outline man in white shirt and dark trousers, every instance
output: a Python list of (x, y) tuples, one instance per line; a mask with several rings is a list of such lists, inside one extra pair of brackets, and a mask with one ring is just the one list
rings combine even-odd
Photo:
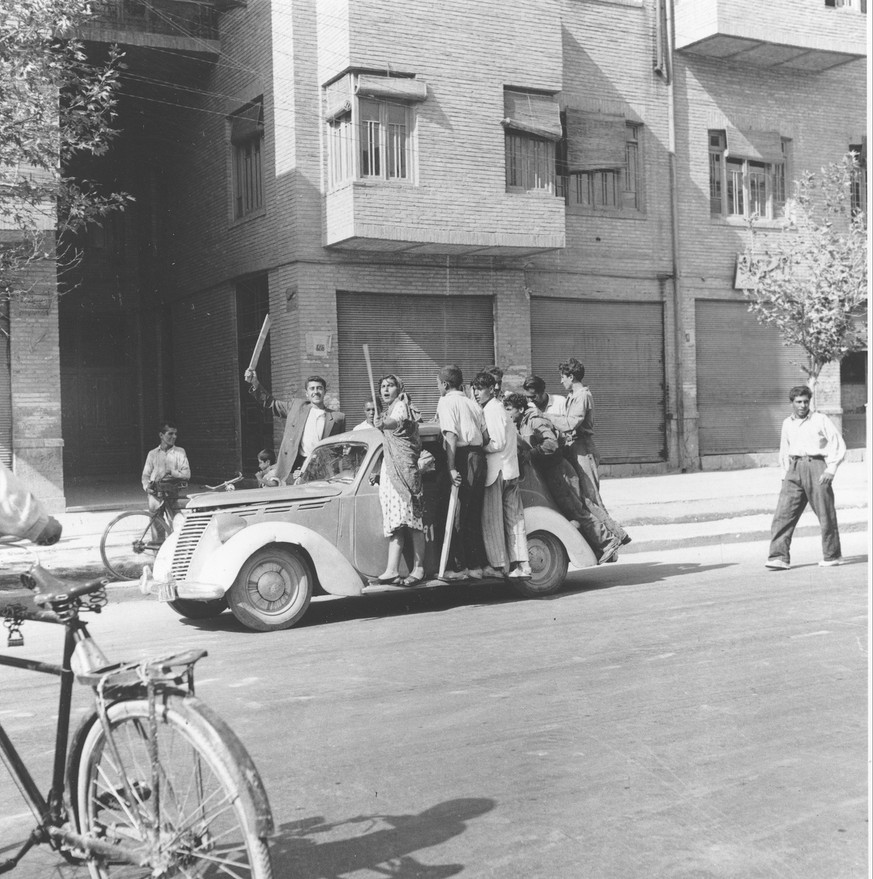
[(766, 567), (777, 570), (790, 568), (790, 545), (795, 528), (808, 502), (818, 519), (821, 527), (823, 558), (818, 565), (828, 567), (842, 563), (840, 542), (832, 483), (835, 474), (846, 453), (845, 443), (831, 420), (824, 414), (810, 411), (811, 391), (807, 386), (794, 386), (788, 393), (794, 412), (782, 424), (779, 460), (783, 473), (783, 480), (779, 498), (771, 529), (771, 543)]
[(444, 440), (449, 480), (447, 487), (458, 486), (458, 540), (452, 544), (456, 563), (456, 571), (446, 571), (444, 579), (451, 581), (470, 578), (482, 579), (487, 561), (483, 540), (481, 524), (485, 476), (484, 446), (489, 440), (482, 411), (477, 404), (462, 392), (463, 376), (459, 367), (452, 365), (441, 368), (438, 377), (438, 384), (441, 394), (436, 414)]
[(523, 510), (518, 482), (520, 473), (517, 449), (517, 431), (497, 394), (497, 383), (494, 374), (484, 371), (477, 374), (472, 384), (477, 401), (482, 407), (489, 439), (484, 448), (486, 455), (486, 472), (482, 522), (482, 533), (489, 564), (484, 571), (486, 576), (506, 576), (514, 578), (531, 577)]

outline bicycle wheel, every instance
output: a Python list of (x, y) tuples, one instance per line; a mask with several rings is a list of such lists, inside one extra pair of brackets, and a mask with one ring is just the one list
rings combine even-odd
[(145, 565), (153, 565), (157, 552), (167, 535), (167, 525), (160, 516), (153, 518), (147, 511), (123, 512), (110, 522), (103, 534), (100, 544), (101, 557), (108, 571), (116, 578), (122, 580), (132, 580), (139, 579)]
[(143, 879), (179, 877), (232, 877), (236, 879), (272, 879), (272, 870), (265, 836), (272, 831), (272, 821), (259, 776), (236, 735), (197, 699), (180, 695), (159, 696), (157, 710), (157, 777), (153, 777), (150, 755), (148, 704), (146, 699), (124, 701), (109, 707), (109, 718), (118, 752), (117, 760), (100, 721), (95, 721), (84, 740), (75, 779), (78, 827), (84, 836), (128, 847), (141, 864), (122, 863), (97, 855), (88, 861), (92, 879)]

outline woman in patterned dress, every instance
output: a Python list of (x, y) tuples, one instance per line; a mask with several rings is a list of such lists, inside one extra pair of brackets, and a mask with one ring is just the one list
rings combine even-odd
[[(389, 539), (388, 559), (385, 572), (370, 583), (413, 586), (423, 581), (425, 542), (422, 515), (423, 510), (422, 483), (418, 463), (421, 447), (418, 426), (421, 416), (404, 390), (403, 382), (398, 376), (391, 374), (380, 379), (380, 394), (384, 412), (375, 416), (374, 425), (383, 432), (383, 459), (379, 483), (379, 492), (383, 521), (383, 532)], [(411, 534), (413, 553), (413, 567), (406, 579), (399, 576), (399, 566), (407, 532)]]

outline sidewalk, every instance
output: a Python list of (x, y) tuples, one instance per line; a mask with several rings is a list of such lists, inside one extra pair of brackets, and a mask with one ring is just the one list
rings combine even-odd
[[(635, 553), (711, 544), (761, 541), (763, 557), (781, 482), (779, 467), (606, 479), (602, 480), (602, 495), (612, 515), (625, 526), (633, 542), (620, 550), (623, 558)], [(41, 548), (10, 546), (0, 547), (0, 591), (17, 587), (17, 575), (29, 566), (35, 549), (42, 563), (59, 576), (83, 581), (104, 575), (98, 549), (101, 533), (119, 510), (140, 508), (143, 495), (140, 486), (101, 486), (92, 491), (90, 509), (83, 503), (60, 516), (65, 534), (57, 547)], [(841, 532), (864, 531), (868, 527), (869, 482), (868, 465), (864, 462), (848, 462), (839, 467), (834, 486)], [(800, 536), (819, 534), (818, 523), (812, 511), (806, 510), (795, 533)]]
[[(768, 541), (771, 521), (780, 490), (781, 472), (777, 466), (742, 470), (705, 472), (645, 477), (603, 479), (601, 486), (602, 496), (611, 514), (628, 530), (633, 542), (622, 549), (622, 554), (649, 551), (660, 546), (665, 548), (746, 541)], [(840, 529), (845, 532), (866, 530), (869, 516), (869, 465), (865, 462), (850, 462), (842, 464), (833, 483)], [(799, 536), (819, 533), (817, 519), (808, 508), (802, 517), (795, 533)]]

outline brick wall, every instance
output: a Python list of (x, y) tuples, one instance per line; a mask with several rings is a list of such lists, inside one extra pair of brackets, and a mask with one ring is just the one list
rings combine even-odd
[[(529, 294), (582, 300), (586, 298), (665, 303), (667, 446), (672, 467), (681, 460), (676, 420), (684, 413), (688, 428), (683, 454), (694, 457), (695, 377), (694, 302), (697, 297), (740, 298), (732, 288), (735, 257), (743, 245), (742, 228), (709, 220), (706, 131), (709, 127), (774, 125), (792, 141), (792, 173), (839, 155), (865, 125), (862, 96), (865, 64), (851, 64), (823, 74), (777, 73), (689, 56), (677, 57), (675, 89), (680, 212), (681, 308), (676, 314), (672, 279), (668, 89), (653, 71), (654, 0), (567, 0), (537, 4), (483, 0), (477, 4), (346, 0), (254, 1), (222, 16), (222, 57), (204, 73), (187, 102), (197, 109), (166, 110), (188, 138), (182, 150), (166, 156), (168, 250), (165, 294), (172, 298), (196, 301), (199, 293), (225, 316), (214, 315), (217, 337), (228, 342), (223, 361), (191, 359), (204, 325), (190, 322), (177, 326), (177, 395), (204, 456), (211, 453), (214, 436), (233, 437), (234, 393), (231, 314), (215, 297), (230, 297), (234, 278), (266, 271), (271, 289), (273, 390), (285, 397), (301, 392), (302, 377), (313, 371), (327, 376), (336, 405), (343, 405), (335, 347), (322, 356), (307, 350), (313, 332), (336, 334), (336, 291), (494, 296), (496, 359), (507, 368), (509, 386), (530, 369)], [(326, 155), (321, 117), (322, 85), (350, 67), (415, 74), (428, 83), (428, 99), (417, 106), (417, 186), (358, 186), (332, 194), (333, 235), (353, 234), (368, 219), (381, 233), (421, 228), (423, 237), (531, 233), (531, 214), (522, 198), (505, 193), (502, 118), (504, 85), (559, 91), (560, 106), (622, 114), (643, 126), (643, 211), (630, 217), (566, 208), (558, 198), (543, 201), (548, 218), (561, 216), (567, 247), (518, 259), (507, 254), (467, 256), (327, 251)], [(265, 100), (265, 205), (263, 213), (240, 221), (232, 220), (227, 115), (261, 93)], [(221, 385), (208, 405), (199, 404), (192, 376)]]
[(10, 304), (10, 363), (11, 369), (13, 469), (30, 491), (42, 501), (51, 513), (63, 512), (65, 505), (62, 456), (63, 446), (61, 423), (57, 293), (54, 261), (48, 260), (31, 267), (24, 281), (31, 292), (14, 298)]

